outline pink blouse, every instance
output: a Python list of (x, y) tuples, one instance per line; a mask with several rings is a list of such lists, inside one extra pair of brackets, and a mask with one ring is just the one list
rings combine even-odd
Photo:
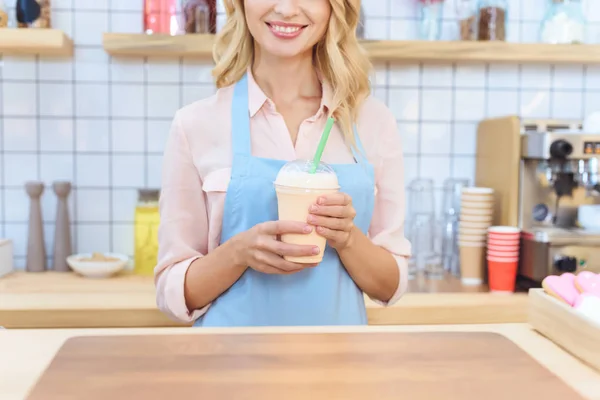
[[(231, 109), (233, 85), (218, 90), (213, 96), (193, 103), (181, 109), (176, 113), (164, 154), (160, 203), (159, 254), (155, 274), (158, 307), (169, 316), (183, 322), (192, 322), (204, 314), (210, 305), (198, 310), (188, 310), (184, 296), (184, 281), (187, 269), (194, 260), (204, 255), (219, 246), (225, 197), (230, 177), (232, 159), (231, 138)], [(396, 259), (400, 273), (400, 282), (395, 294), (385, 305), (394, 304), (408, 288), (407, 260), (410, 255), (410, 244), (404, 236), (405, 205), (403, 159), (401, 140), (394, 115), (383, 103), (371, 96), (364, 102), (358, 117), (357, 128), (368, 159), (374, 165), (376, 182), (374, 212), (368, 235), (374, 243), (388, 250)], [(314, 154), (327, 118), (326, 112), (332, 97), (331, 88), (323, 82), (323, 97), (318, 112), (301, 123), (295, 147), (291, 140), (283, 117), (277, 112), (274, 104), (263, 92), (249, 73), (249, 107), (252, 137), (251, 142), (253, 155), (258, 157), (290, 160), (311, 158)], [(330, 163), (352, 163), (354, 158), (344, 142), (342, 133), (334, 126), (321, 160)]]

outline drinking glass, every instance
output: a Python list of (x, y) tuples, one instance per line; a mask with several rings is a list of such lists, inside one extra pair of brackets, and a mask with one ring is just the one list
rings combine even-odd
[(427, 261), (435, 252), (435, 239), (436, 235), (435, 228), (435, 222), (433, 214), (420, 213), (422, 214), (412, 214), (410, 224), (410, 239), (412, 247), (412, 253), (411, 262), (409, 262), (409, 278), (414, 278), (416, 275), (424, 273), (426, 270)]

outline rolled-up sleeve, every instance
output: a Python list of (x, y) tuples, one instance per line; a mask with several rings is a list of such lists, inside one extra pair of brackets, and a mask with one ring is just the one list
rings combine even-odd
[(387, 306), (396, 303), (406, 291), (408, 286), (408, 260), (411, 254), (411, 246), (404, 233), (405, 217), (405, 193), (403, 152), (401, 140), (394, 115), (386, 109), (377, 145), (377, 152), (374, 164), (375, 168), (376, 193), (373, 217), (369, 231), (369, 235), (373, 243), (389, 251), (396, 260), (399, 270), (399, 282), (397, 290), (388, 302), (383, 302), (373, 299), (376, 303)]
[(184, 292), (184, 282), (187, 271), (193, 261), (207, 253), (208, 249), (208, 221), (205, 197), (202, 190), (202, 180), (195, 166), (188, 142), (178, 114), (174, 118), (164, 154), (162, 170), (162, 180), (160, 200), (160, 224), (158, 234), (159, 247), (158, 252), (158, 262), (154, 271), (157, 305), (159, 309), (175, 320), (183, 322), (191, 322), (198, 318), (207, 310), (208, 306), (198, 310), (187, 310)]

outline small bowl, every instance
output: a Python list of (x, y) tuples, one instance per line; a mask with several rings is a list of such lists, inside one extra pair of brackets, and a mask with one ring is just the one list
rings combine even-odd
[[(129, 257), (125, 255), (114, 253), (84, 253), (80, 254), (75, 254), (67, 257), (67, 263), (75, 272), (89, 278), (108, 278), (123, 270), (129, 261)], [(103, 260), (103, 259), (109, 258), (109, 260)]]

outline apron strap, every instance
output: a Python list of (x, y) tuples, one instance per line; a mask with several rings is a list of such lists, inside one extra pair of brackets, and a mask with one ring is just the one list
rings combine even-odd
[(366, 162), (367, 161), (366, 154), (356, 127), (354, 124), (353, 128), (354, 136), (356, 147), (355, 149), (354, 145), (351, 149), (355, 160), (358, 163)]
[(249, 107), (248, 84), (247, 74), (244, 74), (241, 80), (236, 83), (233, 96), (232, 105), (232, 143), (233, 153), (239, 155), (251, 155), (251, 145), (250, 124)]

